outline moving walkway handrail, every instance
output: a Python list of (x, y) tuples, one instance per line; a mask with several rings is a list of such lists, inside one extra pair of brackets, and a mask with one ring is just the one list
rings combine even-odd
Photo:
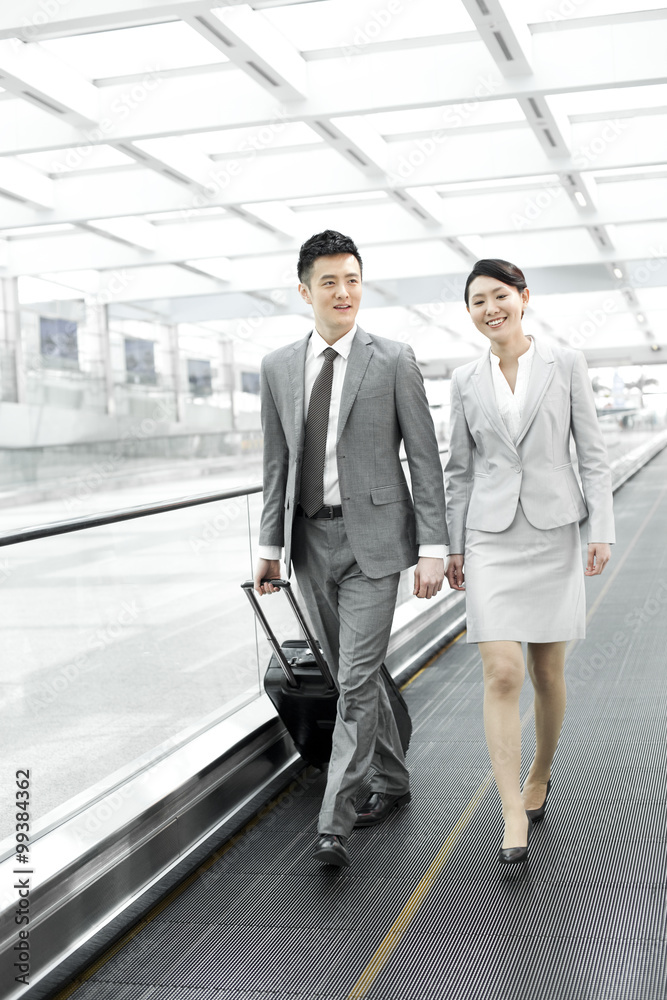
[[(145, 516), (162, 513), (213, 502), (222, 501), (255, 494), (262, 492), (264, 486), (260, 483), (221, 492), (198, 494), (157, 503), (153, 502), (105, 512), (98, 514), (92, 514), (41, 525), (30, 526), (0, 535), (0, 547), (32, 540), (120, 522)], [(445, 453), (448, 448), (439, 448), (439, 454)]]
[(4, 546), (30, 540), (48, 537), (89, 528), (102, 526), (149, 515), (158, 514), (217, 501), (222, 501), (263, 492), (262, 483), (221, 492), (200, 494), (156, 503), (154, 502), (96, 514), (83, 515), (79, 517), (42, 525), (31, 526), (0, 535), (0, 546)]

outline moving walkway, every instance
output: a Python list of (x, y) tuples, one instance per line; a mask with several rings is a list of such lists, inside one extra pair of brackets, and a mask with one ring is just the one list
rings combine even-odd
[[(311, 859), (324, 776), (300, 765), (279, 722), (253, 702), (242, 709), (224, 745), (216, 725), (182, 749), (189, 761), (164, 760), (118, 807), (104, 843), (90, 841), (76, 856), (60, 825), (50, 832), (61, 867), (35, 897), (34, 942), (42, 957), (33, 986), (14, 991), (7, 962), (1, 969), (8, 996), (72, 996), (79, 1000), (172, 1000), (253, 1000), (290, 997), (294, 1000), (481, 998), (659, 998), (667, 993), (666, 899), (667, 681), (664, 660), (667, 643), (667, 454), (656, 437), (655, 457), (635, 455), (616, 474), (626, 482), (616, 498), (618, 540), (605, 575), (587, 580), (588, 635), (568, 650), (569, 705), (545, 820), (534, 831), (528, 864), (507, 870), (496, 863), (502, 820), (483, 735), (481, 675), (476, 645), (466, 645), (457, 596), (430, 621), (408, 629), (409, 637), (394, 645), (393, 671), (410, 679), (405, 691), (415, 725), (408, 761), (412, 777), (413, 803), (379, 827), (355, 831), (350, 842), (352, 865), (343, 871), (318, 867)], [(522, 697), (526, 767), (531, 758), (532, 695), (528, 684)], [(2, 926), (4, 962), (14, 933), (7, 921)]]

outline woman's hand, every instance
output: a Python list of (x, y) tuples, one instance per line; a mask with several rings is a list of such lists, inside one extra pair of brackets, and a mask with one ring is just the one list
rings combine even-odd
[(458, 590), (465, 590), (465, 582), (463, 569), (464, 559), (463, 554), (449, 554), (447, 561), (445, 575), (449, 583), (451, 589)]
[(588, 543), (588, 550), (587, 563), (585, 571), (586, 576), (600, 575), (611, 557), (611, 548), (609, 543)]

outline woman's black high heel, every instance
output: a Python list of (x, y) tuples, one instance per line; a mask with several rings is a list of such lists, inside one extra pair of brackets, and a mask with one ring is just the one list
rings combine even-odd
[(499, 848), (499, 862), (502, 864), (514, 864), (526, 862), (528, 859), (528, 849), (533, 823), (529, 816), (528, 822), (527, 837), (527, 843), (525, 847)]
[(530, 821), (534, 822), (544, 819), (546, 804), (551, 785), (551, 781), (549, 777), (544, 800), (541, 806), (536, 809), (526, 810), (526, 813)]

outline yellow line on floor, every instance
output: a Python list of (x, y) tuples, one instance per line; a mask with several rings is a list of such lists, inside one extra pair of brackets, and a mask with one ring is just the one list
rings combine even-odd
[(399, 914), (389, 931), (348, 996), (346, 1000), (358, 1000), (366, 996), (368, 990), (388, 961), (440, 873), (456, 844), (485, 795), (493, 780), (493, 773), (489, 771), (449, 834), (426, 872)]
[(441, 656), (457, 642), (458, 642), (467, 630), (464, 628), (459, 634), (447, 644), (436, 652), (426, 663), (426, 664), (408, 679), (405, 683), (401, 685), (401, 690), (403, 690), (411, 684)]

